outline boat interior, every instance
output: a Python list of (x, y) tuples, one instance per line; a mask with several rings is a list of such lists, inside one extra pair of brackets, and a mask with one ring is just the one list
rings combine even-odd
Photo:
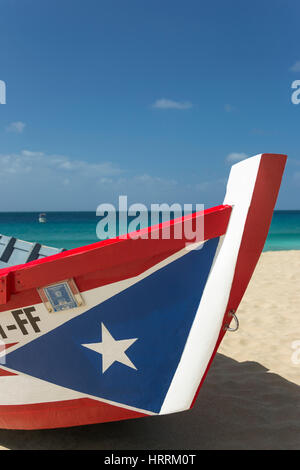
[(63, 248), (56, 248), (43, 245), (36, 243), (29, 242), (17, 239), (16, 238), (0, 234), (0, 269), (25, 263), (59, 253), (66, 250)]

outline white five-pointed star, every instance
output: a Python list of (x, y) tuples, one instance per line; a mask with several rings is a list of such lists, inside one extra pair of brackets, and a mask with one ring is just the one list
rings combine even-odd
[(102, 331), (102, 342), (87, 344), (83, 344), (81, 345), (92, 350), (98, 353), (102, 354), (102, 374), (116, 361), (121, 363), (127, 366), (137, 370), (137, 369), (125, 353), (125, 351), (139, 338), (119, 340), (115, 340), (103, 323), (101, 323)]

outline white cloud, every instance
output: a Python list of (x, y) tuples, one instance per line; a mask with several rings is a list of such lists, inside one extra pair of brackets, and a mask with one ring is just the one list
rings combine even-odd
[(22, 133), (26, 125), (24, 122), (20, 121), (16, 121), (9, 124), (6, 128), (6, 132)]
[(184, 101), (182, 102), (163, 98), (161, 99), (156, 100), (152, 106), (153, 108), (162, 109), (175, 109), (182, 110), (189, 109), (193, 107), (192, 103), (188, 101)]
[(300, 60), (299, 60), (295, 62), (291, 68), (290, 66), (290, 71), (296, 72), (300, 72)]
[(93, 163), (80, 160), (71, 160), (69, 157), (61, 155), (48, 155), (43, 152), (39, 152), (23, 150), (19, 153), (11, 154), (0, 154), (0, 175), (31, 173), (34, 177), (38, 178), (42, 177), (43, 179), (55, 177), (58, 183), (68, 184), (71, 183), (73, 177), (78, 180), (83, 179), (91, 181), (99, 179), (103, 177), (119, 175), (124, 171), (122, 169), (110, 162)]
[(201, 183), (201, 180), (196, 183), (185, 182), (167, 176), (128, 170), (109, 161), (92, 162), (81, 159), (76, 160), (64, 155), (54, 154), (48, 154), (42, 151), (34, 151), (26, 149), (16, 153), (0, 154), (0, 170), (1, 188), (3, 193), (11, 191), (11, 197), (7, 200), (0, 201), (0, 210), (28, 210), (46, 211), (53, 210), (94, 210), (102, 202), (117, 204), (118, 196), (123, 194), (128, 196), (129, 203), (140, 202), (148, 204), (165, 202), (170, 203), (178, 202), (185, 203), (209, 203), (210, 206), (215, 205), (223, 200), (224, 192), (223, 185), (215, 181)]
[(206, 192), (217, 187), (223, 186), (224, 187), (226, 185), (227, 181), (227, 179), (223, 178), (219, 178), (219, 179), (208, 181), (201, 182), (196, 184), (195, 187), (195, 189), (201, 192)]
[(248, 155), (244, 153), (241, 153), (233, 152), (229, 154), (228, 154), (226, 158), (226, 161), (231, 162), (237, 162), (245, 159), (248, 158)]
[(143, 175), (138, 175), (135, 177), (135, 181), (147, 184), (151, 184), (155, 185), (156, 184), (173, 185), (177, 185), (177, 181), (173, 179), (168, 179), (159, 177), (155, 177), (151, 175), (147, 174), (141, 174)]
[(22, 149), (21, 154), (27, 157), (39, 157), (44, 156), (44, 153), (42, 152), (34, 152), (27, 150), (23, 150)]

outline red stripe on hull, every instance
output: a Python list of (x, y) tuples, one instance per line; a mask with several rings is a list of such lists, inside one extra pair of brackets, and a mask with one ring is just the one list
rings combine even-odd
[(232, 318), (229, 312), (233, 310), (236, 311), (239, 305), (248, 285), (264, 246), (267, 237), (273, 214), (278, 194), (287, 157), (284, 155), (263, 154), (261, 159), (251, 202), (245, 224), (234, 275), (230, 294), (222, 326), (217, 343), (192, 403), (191, 408), (193, 406), (213, 360), (221, 342), (226, 332), (224, 328), (225, 324), (230, 324)]
[[(184, 237), (177, 239), (173, 237), (169, 239), (162, 239), (161, 234), (162, 230), (169, 225), (174, 228), (175, 223), (182, 223), (182, 218), (166, 223), (145, 229), (140, 232), (158, 233), (159, 239), (152, 238), (144, 239), (112, 239), (68, 251), (29, 263), (0, 270), (0, 277), (9, 272), (9, 299), (6, 304), (0, 305), (0, 311), (9, 310), (16, 308), (40, 303), (42, 301), (35, 289), (73, 277), (80, 292), (136, 276), (185, 247), (191, 241)], [(210, 239), (223, 235), (226, 231), (231, 211), (231, 206), (219, 206), (208, 210), (187, 216), (183, 219), (188, 220), (204, 216), (204, 240)]]
[[(4, 369), (0, 368), (0, 376), (14, 376), (19, 374), (14, 373)], [(0, 352), (13, 346), (19, 343), (15, 342), (14, 343), (2, 344), (0, 344)]]
[(0, 428), (5, 429), (16, 429), (29, 430), (46, 429), (68, 427), (129, 419), (133, 419), (148, 416), (148, 415), (108, 404), (87, 398), (80, 399), (27, 405), (5, 405), (0, 406)]
[(11, 347), (19, 343), (15, 342), (14, 343), (0, 344), (0, 352), (2, 352), (2, 351)]
[[(13, 373), (4, 369), (0, 368), (0, 377), (3, 376), (12, 376), (19, 375), (14, 373)], [(0, 386), (1, 388), (1, 384), (0, 382)]]

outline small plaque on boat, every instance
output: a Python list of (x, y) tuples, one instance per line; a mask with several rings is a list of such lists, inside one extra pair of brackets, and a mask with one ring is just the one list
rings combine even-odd
[(39, 294), (42, 300), (49, 312), (56, 312), (63, 311), (75, 308), (83, 305), (83, 301), (81, 296), (73, 279), (69, 279), (60, 283), (54, 284), (38, 289)]

